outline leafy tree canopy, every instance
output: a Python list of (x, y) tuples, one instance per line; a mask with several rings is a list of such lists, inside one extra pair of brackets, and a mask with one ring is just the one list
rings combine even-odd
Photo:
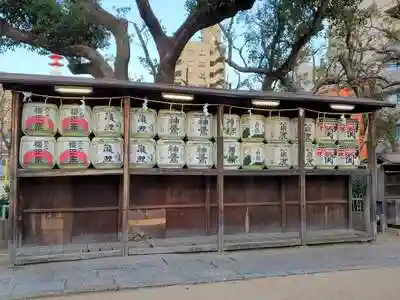
[[(0, 0), (0, 20), (4, 23), (12, 25), (13, 29), (17, 30), (23, 33), (29, 33), (29, 43), (22, 44), (17, 36), (12, 37), (2, 35), (0, 46), (0, 50), (6, 50), (18, 46), (28, 46), (33, 50), (43, 54), (49, 51), (56, 51), (64, 49), (72, 45), (86, 45), (95, 49), (99, 49), (107, 47), (110, 35), (103, 27), (95, 22), (85, 11), (79, 1), (65, 0), (61, 5), (54, 0)], [(3, 31), (8, 29), (2, 27)]]

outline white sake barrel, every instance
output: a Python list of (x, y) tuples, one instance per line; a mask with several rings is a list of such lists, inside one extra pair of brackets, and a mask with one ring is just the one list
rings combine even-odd
[(66, 136), (88, 136), (91, 132), (91, 110), (89, 106), (83, 105), (74, 104), (72, 105), (61, 105), (59, 109), (59, 131), (61, 135)]
[(318, 168), (325, 168), (332, 169), (336, 167), (337, 163), (337, 146), (332, 142), (321, 142), (319, 143), (318, 143), (316, 151), (317, 165)]
[(25, 135), (46, 136), (53, 136), (57, 131), (57, 127), (58, 121), (57, 117), (58, 109), (55, 104), (49, 104), (41, 103), (29, 102), (23, 104), (22, 121), (22, 130)]
[(262, 169), (264, 168), (265, 164), (265, 144), (258, 142), (243, 142), (242, 145), (242, 164), (243, 168)]
[[(315, 139), (316, 123), (314, 119), (310, 118), (305, 118), (304, 125), (304, 138), (306, 143), (312, 143)], [(292, 140), (296, 142), (298, 141), (298, 118), (293, 118), (295, 119), (291, 119)]]
[(130, 133), (132, 137), (144, 137), (153, 138), (156, 134), (156, 128), (157, 114), (155, 110), (151, 109), (136, 108), (132, 108), (131, 110)]
[(316, 140), (322, 142), (333, 142), (337, 140), (337, 119), (331, 118), (319, 118), (316, 123)]
[(93, 132), (96, 136), (100, 137), (101, 136), (120, 137), (122, 133), (123, 119), (121, 109), (120, 107), (112, 106), (94, 106), (92, 112), (92, 124)]
[(132, 138), (130, 141), (130, 168), (151, 168), (155, 166), (156, 162), (156, 144), (153, 139)]
[(85, 168), (89, 167), (90, 163), (89, 154), (90, 145), (90, 141), (88, 137), (61, 137), (57, 139), (57, 163), (60, 168)]
[(156, 159), (158, 167), (163, 168), (182, 168), (185, 164), (185, 145), (184, 141), (180, 140), (158, 140), (156, 144)]
[[(225, 139), (234, 140), (238, 140), (241, 138), (240, 125), (240, 116), (239, 116), (235, 114), (224, 114), (223, 117), (223, 123), (222, 121), (223, 129), (223, 136)], [(214, 137), (217, 137), (217, 119), (215, 115), (214, 120)]]
[(292, 139), (291, 121), (288, 117), (272, 116), (274, 117), (270, 117), (266, 118), (265, 125), (266, 128), (265, 133), (265, 139), (269, 142), (279, 142), (283, 141), (286, 142)]
[(264, 116), (255, 114), (249, 115), (248, 113), (247, 115), (243, 115), (241, 118), (241, 123), (240, 127), (242, 140), (245, 141), (263, 141), (265, 137), (265, 120)]
[(184, 112), (175, 110), (160, 110), (158, 114), (157, 121), (157, 132), (159, 137), (163, 139), (171, 139), (184, 138), (186, 134), (185, 130), (186, 124), (185, 125), (186, 116)]
[(339, 119), (337, 125), (337, 137), (338, 141), (343, 142), (350, 142), (355, 143), (357, 138), (358, 128), (358, 121), (353, 119), (349, 119), (343, 118), (344, 119)]
[(186, 144), (186, 164), (188, 168), (196, 169), (200, 169), (211, 168), (214, 164), (214, 144), (210, 141), (205, 140), (203, 141), (188, 141)]
[[(224, 160), (224, 169), (238, 169), (241, 167), (242, 163), (241, 143), (240, 143), (236, 140), (225, 140), (224, 138), (223, 154)], [(217, 163), (217, 149), (216, 144), (214, 150), (215, 155), (214, 156), (214, 161), (216, 165)]]
[(281, 142), (281, 143), (278, 142), (274, 143), (269, 143), (265, 145), (266, 160), (266, 164), (267, 168), (276, 169), (289, 169), (292, 164), (292, 155), (291, 146), (289, 143)]
[(339, 168), (357, 168), (360, 164), (357, 144), (354, 142), (343, 142), (338, 145), (337, 146), (337, 159), (336, 163)]
[(21, 138), (19, 158), (19, 162), (22, 168), (50, 169), (54, 168), (56, 157), (56, 151), (55, 146), (56, 142), (54, 137), (46, 137), (24, 136)]
[(90, 159), (94, 167), (100, 169), (112, 169), (121, 168), (123, 163), (123, 142), (122, 138), (104, 137), (96, 137), (92, 139), (90, 147)]
[[(314, 144), (310, 143), (306, 143), (305, 146), (305, 168), (308, 169), (313, 169), (316, 167), (317, 163), (316, 151), (316, 147)], [(295, 143), (291, 145), (292, 150), (291, 151), (291, 157), (292, 163), (291, 163), (294, 168), (298, 168), (298, 153), (299, 149), (298, 147), (298, 143)]]
[(212, 114), (207, 114), (207, 115), (203, 112), (189, 112), (186, 116), (186, 134), (188, 139), (195, 140), (211, 139), (213, 136), (213, 119), (214, 119)]

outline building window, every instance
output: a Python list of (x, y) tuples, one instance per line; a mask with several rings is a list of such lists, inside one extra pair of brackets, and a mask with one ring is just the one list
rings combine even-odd
[(201, 50), (200, 52), (200, 56), (206, 56), (205, 52), (203, 51), (205, 50)]
[(206, 66), (207, 66), (205, 62), (200, 62), (198, 65), (199, 68), (206, 68)]
[(205, 73), (206, 72), (200, 72), (199, 78), (204, 79), (206, 78)]
[(175, 76), (178, 77), (182, 76), (182, 71), (180, 70), (176, 71), (175, 72)]

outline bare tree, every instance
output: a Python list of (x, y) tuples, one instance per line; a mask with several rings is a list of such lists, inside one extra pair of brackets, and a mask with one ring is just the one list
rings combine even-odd
[[(272, 0), (270, 1), (257, 1), (252, 10), (221, 26), (226, 42), (228, 51), (226, 61), (228, 65), (242, 73), (254, 74), (254, 80), (262, 80), (262, 90), (270, 90), (278, 80), (285, 84), (289, 82), (288, 74), (293, 71), (296, 65), (309, 58), (311, 53), (309, 45), (310, 41), (322, 31), (324, 27), (323, 20), (341, 18), (341, 10), (348, 5), (354, 5), (360, 1), (334, 1), (324, 0), (320, 1), (308, 0), (304, 1)], [(244, 25), (245, 33), (241, 34), (237, 32), (235, 25), (236, 21)], [(241, 62), (234, 61), (234, 53), (240, 58)], [(244, 40), (240, 46), (234, 42), (238, 40)]]

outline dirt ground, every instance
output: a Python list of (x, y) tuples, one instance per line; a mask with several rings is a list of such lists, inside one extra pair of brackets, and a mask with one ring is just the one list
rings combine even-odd
[(306, 275), (269, 278), (211, 284), (188, 286), (179, 286), (160, 288), (149, 288), (109, 293), (87, 294), (53, 298), (46, 298), (56, 300), (111, 300), (115, 299), (122, 300), (128, 299), (153, 300), (159, 299), (172, 300), (202, 300), (206, 299), (253, 300), (267, 299), (272, 300), (317, 300), (321, 299), (328, 300), (374, 300), (378, 299), (393, 300), (400, 300), (400, 286), (397, 281), (400, 276), (400, 268), (380, 268), (368, 270), (347, 271)]

